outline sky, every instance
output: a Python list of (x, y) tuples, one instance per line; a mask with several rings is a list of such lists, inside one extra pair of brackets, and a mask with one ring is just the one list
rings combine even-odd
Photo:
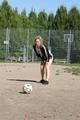
[[(41, 10), (45, 10), (48, 14), (50, 13), (54, 13), (55, 14), (57, 9), (62, 5), (65, 5), (63, 6), (67, 7), (68, 11), (74, 6), (78, 6), (77, 7), (80, 11), (80, 0), (7, 0), (8, 2), (12, 7), (13, 8), (17, 8), (20, 13), (21, 13), (22, 10), (25, 9), (28, 15), (31, 10), (31, 9), (35, 9), (35, 10), (38, 14)], [(0, 0), (0, 4), (1, 4), (3, 0)]]

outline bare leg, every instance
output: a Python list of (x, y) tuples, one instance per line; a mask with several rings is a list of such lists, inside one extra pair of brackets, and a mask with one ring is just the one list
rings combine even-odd
[(50, 68), (53, 60), (51, 58), (50, 61), (46, 63), (46, 80), (48, 81), (50, 77)]
[(50, 65), (48, 61), (46, 64), (46, 80), (48, 81), (50, 77)]
[(43, 80), (45, 80), (45, 63), (43, 61), (40, 66), (41, 74), (42, 81)]

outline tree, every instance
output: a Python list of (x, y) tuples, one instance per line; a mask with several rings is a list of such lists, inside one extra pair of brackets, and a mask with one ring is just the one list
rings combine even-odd
[(6, 27), (10, 27), (10, 19), (12, 11), (11, 7), (10, 6), (6, 0), (4, 0), (2, 3), (1, 7), (0, 12), (1, 21), (0, 22), (2, 22), (1, 27), (6, 28)]
[(24, 9), (21, 13), (21, 17), (22, 27), (25, 28), (27, 27), (27, 19), (28, 19), (26, 15), (26, 10)]
[(21, 28), (22, 26), (22, 24), (20, 14), (18, 14), (18, 11), (16, 7), (12, 12), (11, 19), (11, 28)]
[(39, 28), (42, 28), (47, 29), (48, 28), (47, 24), (48, 22), (48, 18), (47, 14), (44, 10), (42, 11), (38, 14), (38, 20)]
[(55, 16), (55, 29), (63, 30), (67, 29), (67, 17), (68, 19), (67, 11), (66, 7), (62, 6), (59, 8), (58, 9)]
[(38, 26), (37, 14), (36, 14), (35, 10), (32, 9), (30, 13), (29, 14), (29, 20), (30, 20), (32, 24), (32, 28), (37, 28)]
[(54, 29), (54, 14), (52, 13), (50, 13), (48, 17), (48, 29)]
[[(80, 29), (80, 21), (78, 25), (79, 25), (79, 31)], [(79, 14), (79, 22), (80, 20), (80, 12)]]
[(69, 29), (74, 30), (79, 30), (80, 21), (79, 16), (80, 16), (79, 11), (76, 7), (73, 7), (69, 12), (69, 13), (68, 17), (69, 15), (68, 19), (69, 25)]

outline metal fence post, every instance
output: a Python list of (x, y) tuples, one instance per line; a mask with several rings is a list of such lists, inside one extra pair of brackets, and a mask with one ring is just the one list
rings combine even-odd
[(32, 46), (32, 62), (34, 62), (34, 51)]
[(5, 61), (7, 61), (9, 57), (9, 47), (10, 35), (10, 29), (7, 28), (6, 31), (6, 40), (4, 42), (6, 51), (5, 56)]
[(29, 60), (29, 55), (28, 57), (29, 53), (29, 29), (27, 29), (27, 63)]
[(26, 48), (24, 44), (23, 53), (23, 62), (26, 62)]
[(67, 63), (70, 63), (70, 57), (71, 49), (71, 45), (70, 38), (68, 38), (68, 42), (67, 55)]

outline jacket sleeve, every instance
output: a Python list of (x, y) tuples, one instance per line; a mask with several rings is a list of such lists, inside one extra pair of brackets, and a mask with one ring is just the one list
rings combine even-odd
[(34, 44), (33, 46), (34, 52), (36, 53), (37, 57), (41, 57), (40, 56), (37, 52), (36, 50), (36, 46)]

